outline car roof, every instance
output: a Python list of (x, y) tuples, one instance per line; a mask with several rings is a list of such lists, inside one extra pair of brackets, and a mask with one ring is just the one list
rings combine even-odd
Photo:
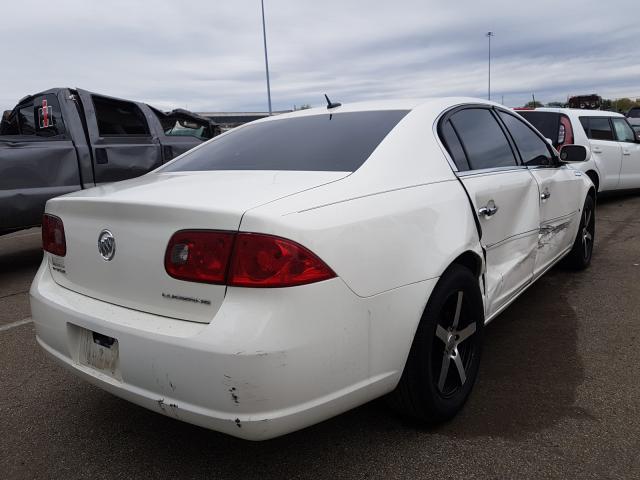
[[(362, 102), (346, 103), (336, 108), (328, 109), (324, 106), (287, 113), (261, 119), (251, 123), (315, 115), (335, 114), (340, 113), (391, 110), (415, 110), (419, 109), (425, 111), (431, 110), (434, 115), (438, 115), (446, 109), (465, 104), (483, 104), (507, 108), (500, 104), (482, 99), (470, 97), (431, 97), (433, 98), (409, 99), (393, 99), (366, 101)], [(330, 98), (334, 102), (339, 101), (339, 98)]]
[(521, 112), (548, 112), (570, 114), (581, 116), (596, 116), (601, 117), (605, 116), (618, 117), (624, 117), (624, 115), (616, 112), (601, 110), (578, 109), (564, 108), (541, 107), (534, 109), (528, 110), (524, 110), (516, 109), (516, 111)]

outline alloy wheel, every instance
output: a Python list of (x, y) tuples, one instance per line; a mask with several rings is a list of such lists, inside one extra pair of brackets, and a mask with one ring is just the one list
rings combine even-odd
[(465, 300), (465, 294), (463, 290), (452, 293), (445, 303), (437, 322), (432, 353), (432, 377), (436, 384), (437, 391), (444, 397), (450, 397), (456, 394), (465, 384), (467, 380), (467, 373), (475, 355), (476, 345), (475, 339), (476, 329), (476, 322)]
[(589, 207), (585, 207), (583, 213), (583, 217), (581, 237), (582, 243), (582, 252), (584, 260), (589, 260), (593, 246), (594, 231), (595, 223), (595, 218), (593, 214), (593, 210)]

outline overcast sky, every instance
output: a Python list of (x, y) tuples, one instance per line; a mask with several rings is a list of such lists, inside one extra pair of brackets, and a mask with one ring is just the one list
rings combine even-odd
[[(567, 0), (470, 1), (356, 0), (265, 0), (273, 109), (288, 109), (305, 103), (321, 105), (324, 91), (334, 100), (344, 102), (381, 98), (456, 95), (487, 97), (487, 30), (496, 32), (492, 42), (492, 98), (509, 106), (523, 105), (534, 93), (540, 101), (566, 100), (567, 95), (596, 92), (604, 97), (640, 96), (640, 0), (593, 1)], [(91, 0), (4, 0), (0, 5), (0, 110), (12, 107), (20, 97), (55, 86), (78, 87), (115, 96), (139, 100), (167, 109), (178, 107), (199, 111), (267, 110), (260, 0), (211, 1)]]

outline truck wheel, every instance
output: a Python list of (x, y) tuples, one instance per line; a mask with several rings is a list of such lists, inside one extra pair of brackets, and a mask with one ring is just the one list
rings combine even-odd
[(423, 422), (438, 423), (450, 419), (461, 409), (470, 394), (478, 373), (481, 351), (484, 320), (482, 298), (477, 279), (469, 269), (454, 264), (442, 276), (431, 295), (420, 322), (399, 384), (389, 397), (390, 405), (402, 414)]
[(571, 268), (577, 270), (581, 270), (585, 269), (590, 265), (595, 237), (595, 204), (592, 196), (588, 195), (585, 200), (584, 206), (577, 234), (572, 248), (566, 258), (566, 265)]

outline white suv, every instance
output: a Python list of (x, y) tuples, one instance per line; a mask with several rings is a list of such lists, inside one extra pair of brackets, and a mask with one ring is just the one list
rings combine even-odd
[(532, 110), (517, 110), (517, 112), (533, 125), (560, 150), (564, 144), (576, 144), (585, 146), (588, 152), (587, 161), (574, 164), (576, 168), (586, 173), (591, 179), (599, 192), (640, 188), (640, 140), (623, 115), (609, 111), (556, 108), (539, 108)]

